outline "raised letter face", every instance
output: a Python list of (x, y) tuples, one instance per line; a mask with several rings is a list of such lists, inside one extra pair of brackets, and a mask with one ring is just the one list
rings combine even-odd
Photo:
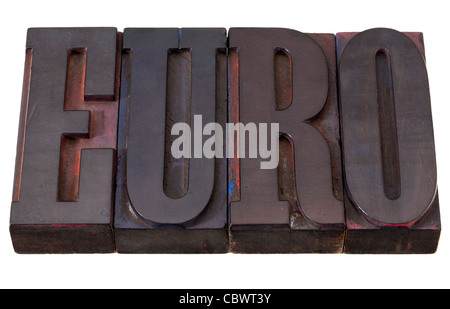
[[(232, 160), (228, 185), (234, 189), (230, 193), (230, 225), (233, 251), (244, 252), (299, 252), (303, 251), (332, 252), (341, 250), (343, 242), (343, 225), (344, 217), (342, 199), (340, 172), (333, 173), (332, 165), (340, 166), (338, 117), (334, 73), (334, 36), (312, 36), (285, 29), (232, 29), (230, 31), (229, 71), (230, 91), (230, 122), (279, 124), (280, 137), (279, 144), (279, 164), (277, 169), (261, 169), (262, 158)], [(313, 231), (321, 227), (323, 239), (301, 240), (307, 233), (301, 234), (305, 230)], [(328, 241), (331, 237), (331, 233), (335, 236), (333, 241)]]
[(21, 129), (19, 136), (18, 157), (11, 217), (11, 232), (16, 252), (111, 252), (115, 250), (112, 233), (112, 190), (114, 174), (114, 151), (116, 147), (118, 95), (118, 86), (116, 75), (117, 59), (117, 31), (113, 28), (89, 28), (85, 29), (29, 29), (27, 44), (27, 59), (22, 110)]
[[(355, 35), (349, 34), (338, 34), (340, 101), (343, 138), (343, 158), (348, 199), (347, 203), (348, 247), (348, 251), (365, 252), (418, 252), (433, 251), (437, 243), (439, 224), (438, 215), (435, 153), (427, 72), (425, 65), (421, 35), (413, 33), (407, 35), (390, 29), (373, 29)], [(430, 237), (428, 241), (423, 241), (428, 232)], [(426, 222), (422, 220), (428, 213), (429, 217)], [(370, 233), (357, 232), (363, 230), (373, 231)], [(422, 231), (413, 234), (414, 229)]]
[(47, 28), (29, 30), (28, 37), (10, 228), (15, 250), (23, 253), (88, 252), (155, 253), (216, 253), (229, 252), (256, 253), (433, 253), (437, 247), (441, 230), (432, 119), (422, 33), (403, 33), (390, 29), (372, 29), (360, 33), (310, 34), (279, 28), (230, 28), (229, 35), (221, 28), (127, 28), (123, 35), (113, 28)]
[[(226, 199), (226, 159), (202, 156), (203, 146), (209, 137), (202, 134), (201, 123), (217, 123), (224, 127), (226, 119), (226, 33), (224, 29), (126, 29), (124, 33), (124, 48), (126, 52), (123, 58), (120, 127), (123, 132), (123, 139), (119, 139), (118, 186), (116, 209), (117, 244), (119, 252), (142, 250), (146, 252), (211, 252), (227, 250), (226, 227), (227, 208)], [(138, 233), (145, 233), (146, 237), (142, 242), (137, 241)], [(179, 149), (175, 153), (186, 155), (173, 156), (172, 149), (174, 145)], [(172, 135), (174, 128), (180, 135)], [(132, 247), (133, 241), (137, 247)]]

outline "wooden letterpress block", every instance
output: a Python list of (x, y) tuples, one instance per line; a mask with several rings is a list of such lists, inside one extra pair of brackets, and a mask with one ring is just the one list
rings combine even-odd
[(10, 230), (15, 251), (21, 253), (70, 253), (113, 252), (115, 248), (112, 227), (113, 183), (115, 172), (115, 152), (117, 131), (119, 58), (117, 52), (121, 37), (115, 28), (50, 28), (46, 29), (30, 29), (28, 33), (24, 81), (13, 196), (10, 223)]
[(429, 90), (422, 33), (403, 33), (390, 29), (370, 29), (360, 33), (337, 33), (338, 74), (339, 78), (343, 157), (345, 181), (345, 201), (347, 230), (345, 244), (345, 253), (433, 253), (437, 248), (440, 232), (440, 221), (436, 175), (435, 151)]
[[(203, 129), (202, 124), (217, 123), (224, 127), (226, 120), (227, 92), (226, 57), (226, 29), (175, 29), (125, 29), (124, 34), (119, 122), (117, 188), (115, 210), (115, 231), (118, 253), (205, 253), (228, 252), (228, 240), (226, 228), (227, 218), (227, 197), (226, 190), (227, 168), (226, 157), (208, 158), (203, 155), (202, 147), (210, 136), (202, 135)], [(183, 130), (184, 141), (192, 139), (190, 156), (174, 156), (172, 152), (173, 145), (180, 136), (172, 134), (176, 123), (189, 125), (191, 137)], [(215, 148), (224, 148), (224, 138), (221, 142), (216, 138)], [(194, 137), (199, 128), (201, 137)]]
[[(229, 181), (228, 186), (230, 214), (230, 246), (232, 252), (245, 253), (275, 253), (342, 252), (344, 235), (344, 216), (340, 151), (339, 118), (337, 102), (335, 60), (335, 36), (326, 34), (306, 34), (286, 29), (273, 29), (231, 28), (229, 36), (229, 122), (247, 125), (253, 123), (260, 128), (262, 123), (279, 125), (279, 167), (263, 169), (261, 163), (264, 155), (249, 157), (252, 146), (246, 147), (241, 139), (249, 136), (235, 133), (241, 140), (234, 139), (234, 149), (246, 150), (245, 156), (229, 158)], [(253, 130), (250, 125), (239, 129), (244, 134)], [(263, 137), (259, 131), (259, 141), (270, 139), (270, 133)], [(274, 148), (274, 142), (267, 144)]]

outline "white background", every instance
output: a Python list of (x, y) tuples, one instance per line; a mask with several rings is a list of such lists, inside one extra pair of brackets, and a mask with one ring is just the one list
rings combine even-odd
[[(52, 1), (41, 0), (37, 1), (2, 1), (0, 21), (2, 33), (0, 74), (1, 116), (0, 235), (0, 288), (420, 288), (450, 288), (450, 186), (449, 163), (450, 149), (447, 130), (450, 113), (448, 93), (450, 88), (449, 67), (450, 48), (448, 8), (445, 1), (315, 1), (242, 1), (229, 0), (225, 1), (113, 1)], [(443, 231), (437, 253), (433, 255), (237, 255), (230, 254), (218, 255), (19, 255), (14, 253), (8, 229), (13, 180), (27, 27), (83, 27), (87, 26), (115, 26), (121, 31), (126, 27), (285, 27), (305, 32), (328, 33), (360, 31), (375, 27), (387, 27), (402, 31), (418, 31), (424, 33), (434, 123), (438, 170), (438, 180)]]

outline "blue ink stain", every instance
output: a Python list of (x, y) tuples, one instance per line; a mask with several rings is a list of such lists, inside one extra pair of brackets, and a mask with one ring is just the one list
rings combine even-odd
[(245, 82), (244, 84), (243, 82), (243, 86), (246, 86)]
[(233, 183), (229, 183), (228, 189), (228, 193), (230, 197), (233, 193), (233, 190), (235, 185), (234, 181)]

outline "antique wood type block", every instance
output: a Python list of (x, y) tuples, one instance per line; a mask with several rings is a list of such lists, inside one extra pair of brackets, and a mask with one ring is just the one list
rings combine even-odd
[(120, 36), (115, 28), (45, 28), (28, 30), (24, 81), (13, 196), (10, 223), (10, 231), (15, 251), (19, 253), (70, 253), (113, 252), (115, 248), (112, 226), (113, 186), (115, 171), (115, 152), (117, 131), (119, 58), (117, 52), (120, 45)]
[[(239, 253), (273, 253), (342, 252), (344, 236), (344, 215), (340, 151), (339, 118), (336, 87), (335, 36), (331, 34), (306, 34), (287, 29), (230, 28), (229, 37), (229, 123), (278, 123), (280, 131), (279, 150), (279, 166), (274, 169), (260, 169), (261, 158), (235, 158), (229, 160), (229, 179), (228, 188), (230, 213), (229, 222), (231, 251)], [(235, 140), (235, 150), (240, 144)]]
[[(225, 126), (227, 109), (227, 80), (226, 29), (134, 29), (124, 30), (119, 124), (117, 185), (115, 211), (115, 231), (118, 253), (219, 253), (228, 251), (227, 218), (227, 196), (226, 191), (227, 169), (226, 158), (207, 158), (202, 155), (202, 146), (209, 136), (194, 140), (194, 130), (203, 127), (198, 121), (200, 116), (203, 124), (216, 123)], [(192, 158), (175, 158), (170, 151), (177, 137), (171, 134), (175, 124), (181, 122), (192, 127)], [(225, 144), (217, 142), (216, 148)]]
[(228, 37), (225, 28), (127, 28), (123, 36), (114, 28), (34, 28), (28, 30), (10, 229), (15, 252), (23, 253), (323, 253), (435, 253), (441, 229), (431, 106), (422, 33), (402, 33), (391, 29), (377, 28), (358, 33), (310, 34), (279, 28), (231, 28)]
[(395, 30), (378, 28), (358, 33), (337, 33), (338, 74), (339, 78), (342, 139), (345, 188), (346, 230), (345, 253), (432, 253), (436, 251), (440, 233), (440, 219), (437, 186), (437, 178), (431, 109), (422, 33), (401, 33)]

